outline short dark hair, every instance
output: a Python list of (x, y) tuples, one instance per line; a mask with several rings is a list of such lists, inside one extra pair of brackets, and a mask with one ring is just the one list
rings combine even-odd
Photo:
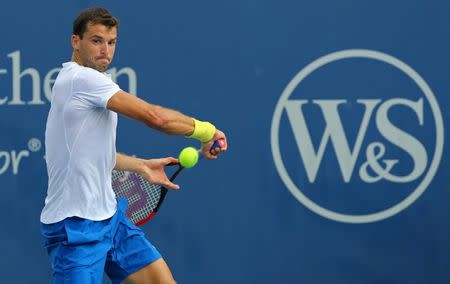
[(119, 24), (118, 19), (113, 16), (109, 11), (103, 8), (89, 8), (82, 11), (79, 15), (75, 20), (73, 24), (73, 34), (78, 35), (81, 39), (89, 24), (101, 24), (111, 28), (114, 27), (118, 28)]

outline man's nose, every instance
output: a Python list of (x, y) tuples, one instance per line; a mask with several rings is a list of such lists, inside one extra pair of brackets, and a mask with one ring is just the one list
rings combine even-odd
[(108, 54), (109, 48), (108, 43), (106, 43), (102, 45), (101, 48), (101, 54)]

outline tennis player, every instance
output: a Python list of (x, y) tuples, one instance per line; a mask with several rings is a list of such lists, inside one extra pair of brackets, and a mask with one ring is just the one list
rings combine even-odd
[(116, 46), (119, 21), (104, 8), (91, 8), (81, 12), (74, 22), (71, 42), (73, 49), (71, 61), (64, 63), (52, 89), (52, 99), (45, 132), (46, 159), (48, 175), (48, 190), (41, 216), (41, 230), (50, 259), (54, 283), (101, 284), (104, 270), (114, 283), (175, 283), (172, 273), (158, 251), (144, 236), (143, 232), (125, 217), (126, 204), (116, 201), (111, 185), (111, 171), (117, 169), (138, 172), (154, 183), (161, 184), (173, 190), (180, 187), (170, 182), (164, 170), (164, 166), (177, 160), (171, 157), (145, 160), (116, 153), (115, 143), (116, 135), (117, 112), (144, 123), (150, 127), (167, 134), (188, 136), (202, 142), (201, 150), (206, 158), (215, 159), (228, 146), (208, 152), (214, 140), (227, 137), (208, 122), (197, 120), (170, 109), (148, 103), (120, 89), (105, 72), (112, 61)]

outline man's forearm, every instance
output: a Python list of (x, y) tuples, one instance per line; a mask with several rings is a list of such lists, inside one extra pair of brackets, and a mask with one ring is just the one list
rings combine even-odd
[(143, 165), (143, 160), (138, 158), (119, 153), (116, 153), (116, 163), (114, 169), (117, 170), (122, 170), (134, 172), (140, 172), (141, 169)]
[(111, 97), (107, 104), (108, 109), (142, 122), (151, 127), (167, 134), (176, 135), (182, 135), (200, 140), (202, 142), (208, 142), (213, 138), (216, 129), (215, 126), (208, 122), (200, 121), (185, 115), (175, 110), (148, 103), (145, 101), (123, 91), (119, 91)]
[(188, 136), (194, 132), (195, 123), (193, 119), (175, 110), (148, 103), (145, 101), (123, 91), (119, 91), (109, 99), (107, 106), (109, 109), (129, 117), (142, 122), (151, 127), (167, 134)]
[[(156, 105), (147, 105), (150, 116), (154, 116), (154, 119), (148, 120), (152, 122), (146, 124), (152, 127), (167, 134), (176, 135), (181, 135), (188, 136), (192, 134), (195, 126), (194, 119), (183, 114), (175, 110), (163, 107)], [(156, 121), (158, 123), (153, 123)]]

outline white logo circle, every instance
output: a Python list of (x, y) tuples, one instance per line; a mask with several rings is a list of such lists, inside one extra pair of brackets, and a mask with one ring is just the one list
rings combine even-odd
[(28, 149), (32, 152), (36, 152), (40, 150), (42, 146), (41, 141), (39, 139), (35, 138), (31, 138), (28, 142)]
[[(321, 57), (304, 67), (289, 83), (284, 90), (276, 106), (272, 121), (271, 130), (271, 145), (274, 162), (278, 172), (282, 180), (288, 189), (294, 196), (299, 201), (308, 208), (319, 215), (332, 220), (348, 223), (366, 223), (379, 221), (390, 217), (400, 212), (412, 204), (425, 191), (432, 180), (439, 166), (442, 156), (444, 141), (444, 132), (442, 116), (439, 106), (432, 91), (425, 81), (418, 73), (405, 63), (394, 57), (381, 52), (371, 50), (359, 49), (351, 49), (335, 52)], [(350, 58), (364, 58), (377, 60), (392, 65), (410, 77), (417, 85), (424, 94), (430, 105), (433, 115), (436, 128), (436, 139), (434, 155), (428, 171), (423, 179), (414, 191), (404, 199), (390, 208), (372, 214), (360, 215), (350, 215), (335, 212), (322, 207), (315, 203), (302, 193), (292, 180), (287, 172), (282, 159), (279, 144), (279, 128), (282, 114), (286, 103), (292, 93), (303, 80), (317, 69), (332, 62)]]

